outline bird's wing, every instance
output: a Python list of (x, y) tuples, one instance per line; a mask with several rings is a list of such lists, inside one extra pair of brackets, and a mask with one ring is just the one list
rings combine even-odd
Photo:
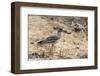
[(58, 40), (58, 37), (56, 36), (51, 36), (46, 39), (47, 40)]

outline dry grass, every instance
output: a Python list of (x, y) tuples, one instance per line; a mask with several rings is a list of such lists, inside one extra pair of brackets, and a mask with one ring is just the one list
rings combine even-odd
[(77, 32), (73, 32), (70, 34), (65, 33), (61, 33), (61, 37), (54, 45), (53, 47), (52, 44), (48, 44), (38, 45), (37, 42), (48, 37), (53, 34), (53, 33), (55, 30), (54, 31), (53, 27), (58, 26), (66, 27), (63, 29), (70, 31), (72, 31), (68, 28), (70, 28), (69, 25), (67, 26), (68, 25), (61, 22), (59, 22), (63, 20), (62, 19), (60, 20), (60, 17), (59, 19), (60, 21), (53, 20), (48, 20), (48, 18), (44, 19), (44, 18), (41, 17), (43, 16), (35, 16), (29, 15), (29, 58), (32, 59), (32, 53), (37, 53), (39, 55), (45, 54), (45, 56), (39, 58), (44, 59), (68, 59), (83, 58), (87, 58), (88, 50), (88, 44), (86, 32), (81, 32), (83, 31)]

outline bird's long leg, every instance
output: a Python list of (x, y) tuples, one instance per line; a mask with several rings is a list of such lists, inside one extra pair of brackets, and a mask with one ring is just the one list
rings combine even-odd
[(50, 44), (50, 46), (49, 57), (51, 60), (52, 48), (52, 44)]
[(54, 48), (52, 47), (54, 47), (54, 43), (52, 43), (50, 49), (50, 59), (54, 58), (53, 57), (53, 52)]

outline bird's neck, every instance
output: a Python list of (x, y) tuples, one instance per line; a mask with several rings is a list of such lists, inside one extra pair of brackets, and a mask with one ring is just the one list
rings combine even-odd
[(59, 38), (61, 37), (61, 32), (58, 31), (57, 33)]
[(61, 36), (61, 32), (60, 32), (56, 30), (57, 31), (54, 31), (53, 35), (56, 36), (60, 38)]

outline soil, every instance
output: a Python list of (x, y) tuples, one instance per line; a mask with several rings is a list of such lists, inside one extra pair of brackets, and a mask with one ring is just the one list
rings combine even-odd
[[(69, 17), (65, 16), (64, 17), (56, 16), (43, 16), (29, 15), (28, 18), (28, 24), (29, 28), (28, 26), (29, 32), (29, 43), (28, 41), (29, 45), (28, 45), (29, 47), (28, 54), (29, 59), (42, 60), (46, 60), (50, 59), (48, 60), (57, 59), (80, 59), (87, 58), (88, 56), (88, 42), (87, 23), (88, 25), (87, 20), (87, 18), (85, 17)], [(54, 27), (62, 27), (65, 31), (66, 29), (67, 33), (66, 32), (62, 32), (59, 40), (58, 40), (54, 43), (46, 43), (39, 45), (38, 42), (42, 40), (44, 40), (48, 37), (52, 36), (57, 30), (54, 29)], [(75, 27), (74, 24), (76, 23), (80, 24), (78, 28), (79, 29), (80, 29), (79, 31), (75, 31)]]

